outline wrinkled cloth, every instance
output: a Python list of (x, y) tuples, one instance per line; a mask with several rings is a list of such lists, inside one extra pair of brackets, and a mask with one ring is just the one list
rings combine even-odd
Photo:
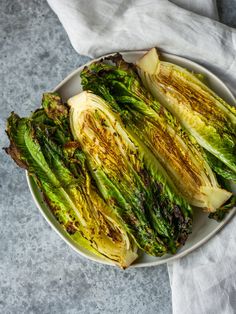
[(219, 16), (218, 15), (218, 11), (217, 7), (216, 2), (215, 0), (172, 0), (170, 1), (181, 7), (185, 9), (198, 14), (204, 16), (214, 19), (218, 20)]
[[(97, 57), (110, 52), (129, 50), (141, 50), (150, 48), (156, 46), (164, 51), (189, 58), (207, 67), (219, 76), (233, 89), (236, 75), (235, 67), (236, 67), (235, 55), (236, 45), (236, 30), (220, 23), (214, 19), (200, 15), (176, 5), (179, 1), (185, 8), (193, 6), (193, 12), (198, 10), (208, 16), (216, 17), (214, 0), (201, 0), (195, 1), (187, 0), (174, 0), (175, 3), (165, 0), (95, 0), (91, 1), (85, 0), (48, 0), (49, 4), (56, 13), (67, 32), (73, 46), (78, 53), (92, 57)], [(209, 13), (211, 7), (213, 14)]]
[[(215, 0), (174, 0), (170, 1), (164, 0), (96, 0), (92, 1), (84, 0), (48, 0), (49, 4), (57, 15), (65, 29), (75, 50), (80, 54), (95, 57), (111, 52), (133, 50), (144, 50), (155, 46), (163, 51), (189, 58), (207, 67), (220, 77), (231, 89), (236, 96), (236, 30), (218, 22), (218, 14)], [(172, 293), (172, 305), (174, 314), (236, 314), (236, 218), (235, 216), (225, 228), (200, 248), (181, 259), (168, 263), (168, 268)]]
[(236, 314), (236, 236), (235, 232), (236, 228), (236, 217), (233, 217), (227, 225), (210, 240), (202, 246), (188, 255), (180, 259), (167, 264), (169, 274), (172, 293), (172, 306), (174, 314)]

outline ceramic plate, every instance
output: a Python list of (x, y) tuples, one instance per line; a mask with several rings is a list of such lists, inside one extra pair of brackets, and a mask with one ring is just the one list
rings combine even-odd
[[(177, 259), (189, 253), (197, 248), (207, 241), (229, 221), (236, 211), (235, 207), (220, 224), (206, 216), (208, 215), (197, 209), (194, 214), (193, 225), (193, 231), (186, 243), (175, 255), (165, 255), (161, 257), (153, 257), (141, 252), (140, 257), (129, 267), (139, 267), (159, 265), (160, 264)], [(61, 237), (61, 238), (77, 252), (81, 255), (89, 259), (100, 263), (114, 265), (91, 253), (73, 241), (63, 229), (54, 217), (45, 203), (39, 190), (32, 177), (27, 174), (27, 179), (30, 190), (36, 204), (40, 211), (51, 226)], [(201, 73), (205, 75), (208, 82), (208, 86), (214, 90), (219, 95), (230, 104), (235, 105), (235, 99), (225, 84), (209, 71), (203, 67), (187, 59), (173, 55), (163, 53), (161, 59), (175, 63), (197, 73)], [(64, 101), (82, 91), (80, 75), (84, 65), (73, 72), (58, 85), (54, 90), (58, 92)], [(134, 62), (146, 52), (144, 51), (135, 51), (131, 52), (123, 52), (122, 54), (125, 60), (129, 62)], [(235, 186), (231, 186), (235, 193)], [(94, 60), (86, 64), (93, 62)]]

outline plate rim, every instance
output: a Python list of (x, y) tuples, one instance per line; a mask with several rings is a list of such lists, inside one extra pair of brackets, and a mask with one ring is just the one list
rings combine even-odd
[[(195, 250), (207, 242), (225, 226), (229, 222), (236, 212), (236, 207), (234, 207), (222, 222), (218, 223), (218, 226), (208, 234), (202, 239), (184, 251), (176, 254), (172, 256), (164, 258), (160, 260), (148, 262), (143, 262), (131, 264), (128, 268), (137, 268), (157, 266), (165, 263), (174, 261), (187, 255)], [(56, 233), (77, 253), (81, 256), (94, 262), (106, 265), (118, 267), (113, 263), (106, 260), (97, 259), (95, 253), (94, 256), (95, 257), (87, 255), (83, 252), (78, 249), (73, 243), (69, 241), (67, 237), (63, 235), (61, 231), (53, 224), (47, 216), (44, 210), (41, 206), (38, 200), (34, 191), (34, 186), (40, 191), (34, 180), (29, 174), (26, 170), (26, 175), (27, 183), (33, 199), (36, 205), (40, 212), (47, 222)], [(186, 62), (197, 67), (201, 69), (212, 77), (213, 76), (215, 81), (218, 81), (222, 85), (234, 102), (236, 102), (234, 95), (224, 82), (213, 73), (209, 70), (203, 66), (187, 58), (165, 52), (161, 52), (161, 55), (165, 57), (173, 57), (178, 60)], [(74, 76), (78, 74), (84, 67), (102, 58), (114, 55), (117, 52), (113, 52), (99, 57), (91, 60), (80, 66), (74, 70), (68, 75), (54, 88), (53, 88), (52, 92), (56, 92), (58, 90), (68, 81)], [(145, 54), (148, 50), (134, 50), (130, 51), (123, 51), (118, 53), (127, 55), (137, 53), (141, 53)]]

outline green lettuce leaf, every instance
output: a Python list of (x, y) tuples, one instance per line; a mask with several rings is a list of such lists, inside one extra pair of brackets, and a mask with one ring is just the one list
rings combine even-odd
[(140, 248), (150, 255), (158, 256), (162, 255), (168, 251), (174, 253), (179, 245), (184, 243), (191, 230), (191, 208), (181, 198), (177, 196), (169, 189), (165, 179), (158, 173), (155, 167), (152, 168), (152, 173), (147, 169), (143, 151), (138, 143), (126, 130), (118, 115), (112, 109), (103, 99), (89, 92), (84, 92), (69, 99), (68, 103), (70, 107), (70, 121), (71, 129), (75, 139), (80, 143), (82, 149), (86, 154), (90, 171), (102, 195), (109, 205), (113, 207), (124, 222)]
[[(204, 156), (201, 148), (197, 143), (194, 138), (188, 135), (174, 116), (168, 111), (157, 101), (152, 96), (143, 86), (137, 74), (134, 65), (125, 62), (119, 54), (106, 61), (102, 60), (91, 64), (82, 71), (81, 75), (82, 83), (84, 90), (90, 90), (104, 98), (113, 110), (119, 114), (121, 119), (126, 126), (126, 130), (148, 149), (156, 161), (156, 168), (162, 171), (166, 180), (173, 190), (178, 193), (183, 197), (192, 205), (203, 208), (208, 211), (214, 211), (227, 201), (230, 197), (232, 193), (220, 188), (213, 172), (209, 166)], [(112, 62), (114, 65), (107, 62)]]
[(153, 48), (137, 62), (138, 70), (144, 84), (155, 97), (169, 110), (177, 117), (180, 122), (195, 138), (200, 145), (225, 164), (225, 168), (229, 168), (232, 172), (236, 173), (236, 109), (228, 104), (217, 95), (192, 73), (183, 68), (172, 63), (161, 61), (155, 48)]
[[(39, 187), (42, 191), (45, 199), (53, 214), (72, 239), (78, 244), (97, 255), (106, 259), (113, 263), (118, 265), (123, 268), (128, 267), (137, 257), (137, 247), (132, 239), (127, 232), (122, 222), (112, 209), (106, 203), (100, 195), (90, 176), (86, 167), (85, 156), (72, 140), (64, 144), (65, 138), (57, 139), (57, 143), (54, 140), (55, 125), (52, 120), (48, 120), (48, 116), (39, 111), (30, 118), (19, 118), (16, 114), (12, 113), (8, 120), (7, 131), (10, 141), (10, 147), (5, 150), (15, 161), (19, 166), (28, 170), (29, 174), (33, 176)], [(62, 124), (58, 119), (57, 124)], [(65, 129), (65, 133), (70, 131)], [(57, 145), (61, 141), (62, 145)]]

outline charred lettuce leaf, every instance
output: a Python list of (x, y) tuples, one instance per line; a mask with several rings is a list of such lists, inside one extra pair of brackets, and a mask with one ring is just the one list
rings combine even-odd
[(232, 196), (230, 200), (224, 205), (218, 209), (213, 213), (211, 213), (209, 214), (209, 218), (213, 219), (219, 222), (223, 220), (227, 214), (232, 208), (236, 206), (236, 196)]
[(174, 116), (151, 95), (145, 88), (139, 78), (134, 65), (126, 62), (122, 58), (120, 54), (114, 56), (91, 64), (82, 71), (81, 75), (82, 83), (84, 90), (90, 90), (104, 98), (110, 106), (113, 111), (117, 112), (125, 125), (128, 132), (132, 135), (149, 150), (155, 160), (156, 168), (161, 169), (169, 185), (192, 205), (203, 208), (205, 211), (213, 212), (227, 201), (230, 197), (231, 193), (221, 188), (203, 153), (202, 149), (193, 137), (188, 135)]
[[(62, 108), (62, 103), (57, 108), (57, 104), (47, 103), (47, 110), (42, 109), (36, 113), (30, 118), (20, 118), (16, 114), (12, 113), (8, 120), (7, 127), (7, 133), (10, 140), (10, 146), (5, 150), (15, 161), (19, 166), (25, 168), (34, 178), (43, 193), (45, 199), (53, 214), (74, 241), (91, 252), (98, 255), (123, 268), (128, 267), (137, 257), (137, 247), (133, 239), (129, 236), (123, 223), (113, 210), (103, 199), (99, 193), (89, 173), (86, 165), (84, 153), (79, 149), (78, 144), (74, 142), (71, 135), (68, 141), (70, 131), (67, 117), (67, 123), (65, 124), (66, 115), (68, 115), (67, 107)], [(64, 129), (64, 133), (59, 137), (55, 135), (58, 130)], [(51, 116), (51, 108), (55, 114)], [(55, 95), (52, 94), (52, 102)]]
[(102, 98), (90, 92), (84, 92), (67, 100), (70, 107), (70, 126), (75, 139), (80, 143), (82, 149), (85, 153), (88, 161), (90, 171), (101, 193), (110, 206), (114, 209), (124, 222), (140, 248), (150, 255), (160, 256), (168, 252), (174, 253), (180, 245), (186, 241), (188, 235), (191, 231), (192, 217), (192, 211), (188, 204), (181, 198), (174, 194), (168, 186), (164, 177), (158, 172), (156, 167), (151, 168), (151, 162), (144, 150), (126, 130), (120, 118)]
[[(138, 70), (144, 84), (157, 99), (162, 102), (165, 107), (177, 117), (180, 122), (189, 132), (203, 148), (220, 160), (225, 166), (226, 177), (230, 171), (236, 173), (236, 109), (228, 104), (216, 94), (192, 73), (181, 67), (169, 62), (161, 61), (155, 48), (153, 48), (137, 62)], [(214, 168), (216, 171), (220, 170), (220, 175), (224, 174), (218, 166)]]

